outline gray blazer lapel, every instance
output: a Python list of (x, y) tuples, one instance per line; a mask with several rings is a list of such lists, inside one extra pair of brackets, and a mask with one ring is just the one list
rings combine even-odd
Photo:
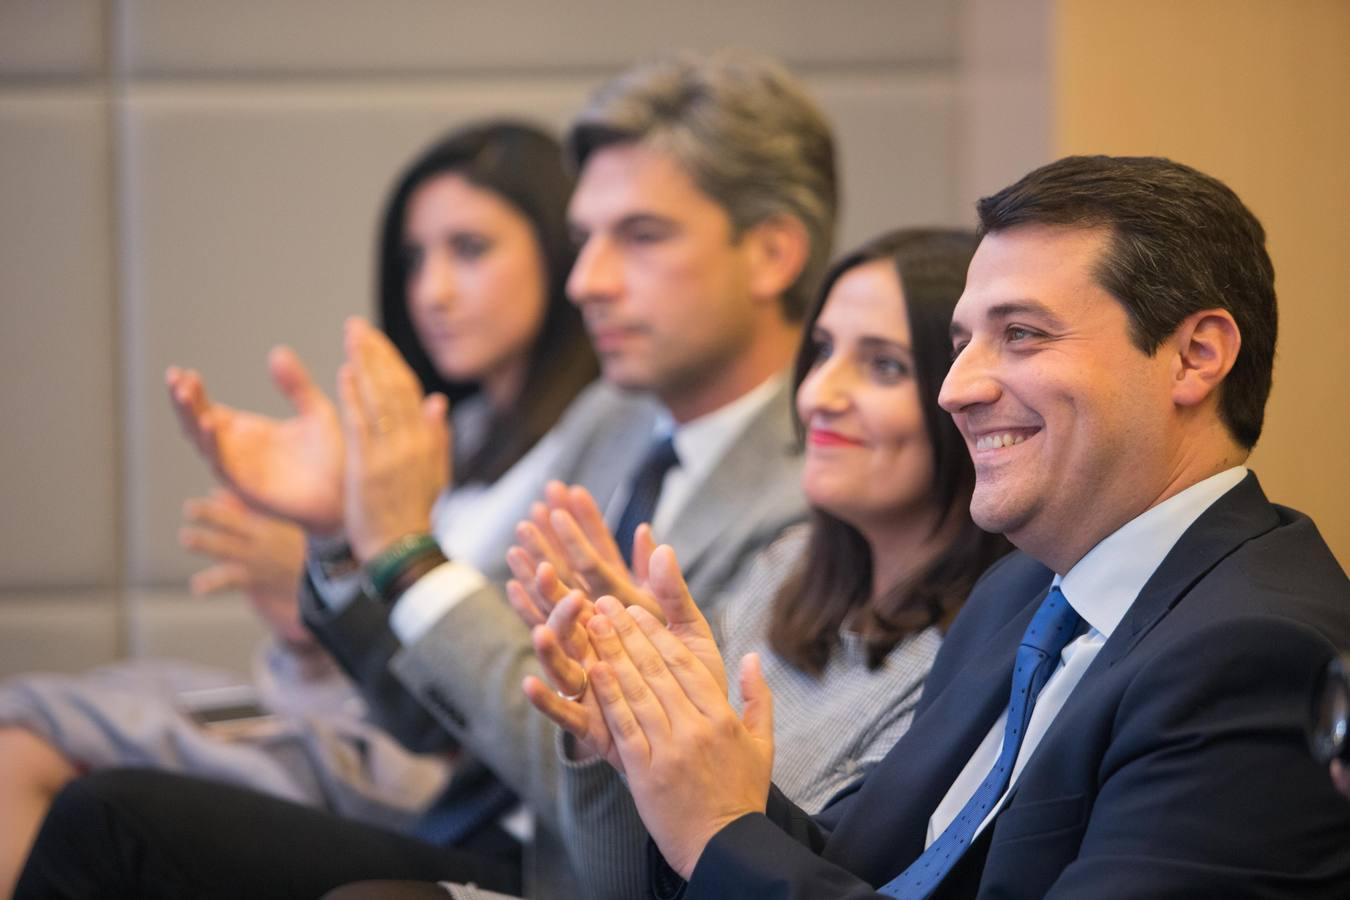
[(686, 575), (692, 579), (713, 548), (721, 542), (741, 543), (755, 533), (766, 518), (800, 519), (805, 509), (800, 486), (801, 452), (793, 431), (790, 384), (787, 379), (732, 445), (704, 480), (696, 486), (667, 534), (659, 538), (673, 547)]

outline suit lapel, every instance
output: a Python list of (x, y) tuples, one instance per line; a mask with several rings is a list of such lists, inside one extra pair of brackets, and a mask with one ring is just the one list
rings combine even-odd
[[(925, 704), (925, 708), (887, 758), (863, 784), (852, 814), (842, 819), (830, 838), (831, 856), (877, 884), (887, 882), (922, 852), (929, 818), (1008, 703), (1014, 659), (1023, 633), (1049, 589), (1049, 575), (1041, 570), (1028, 580), (1001, 580), (985, 588), (997, 593), (970, 598), (982, 607), (1011, 603), (1023, 603), (1017, 613), (983, 640), (983, 646), (971, 652), (969, 661)], [(884, 859), (871, 854), (878, 831), (893, 840)]]
[(1122, 658), (1183, 599), (1190, 589), (1224, 559), (1244, 543), (1278, 526), (1278, 515), (1265, 496), (1255, 475), (1250, 473), (1238, 485), (1221, 497), (1190, 526), (1149, 579), (1124, 618), (1084, 677), (1089, 678), (1093, 670), (1111, 666)]
[(775, 470), (800, 455), (793, 433), (789, 401), (791, 384), (785, 378), (778, 390), (732, 443), (717, 464), (690, 494), (667, 534), (657, 538), (673, 547), (686, 575), (692, 576), (702, 559), (720, 536), (734, 527), (740, 518), (736, 513), (759, 499), (758, 495), (766, 484), (783, 483), (781, 479), (765, 479), (766, 470)]

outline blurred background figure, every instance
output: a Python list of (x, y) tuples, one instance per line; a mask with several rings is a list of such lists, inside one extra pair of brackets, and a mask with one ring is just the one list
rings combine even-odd
[[(232, 673), (187, 663), (151, 660), (110, 666), (82, 676), (45, 675), (13, 678), (0, 688), (0, 891), (10, 882), (55, 791), (80, 771), (115, 765), (152, 766), (214, 777), (389, 827), (409, 826), (448, 781), (447, 758), (411, 755), (369, 722), (365, 705), (298, 619), (297, 591), (306, 547), (299, 528), (251, 509), (224, 489), (185, 504), (182, 545), (214, 561), (191, 579), (194, 594), (242, 589), (273, 636), (255, 660), (253, 691), (223, 690), (239, 681)], [(563, 219), (571, 188), (556, 140), (533, 126), (494, 121), (457, 130), (428, 149), (404, 173), (390, 197), (380, 231), (378, 292), (380, 321), (426, 391), (441, 393), (452, 400), (455, 486), (437, 504), (438, 536), (448, 551), (505, 578), (504, 552), (534, 490), (514, 488), (501, 477), (532, 449), (599, 370), (576, 311), (562, 293), (573, 255)], [(293, 395), (318, 393), (294, 354), (282, 349), (273, 355), (273, 372)], [(171, 392), (198, 396), (203, 390), (196, 372), (174, 369), (169, 376)], [(340, 510), (340, 484), (331, 493)]]

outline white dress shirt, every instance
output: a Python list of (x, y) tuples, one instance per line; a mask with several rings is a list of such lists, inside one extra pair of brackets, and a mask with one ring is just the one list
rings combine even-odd
[[(653, 531), (658, 540), (667, 531), (698, 485), (714, 470), (723, 455), (773, 397), (785, 378), (779, 373), (725, 406), (677, 427), (667, 418), (657, 424), (653, 439), (674, 429), (672, 438), (680, 464), (667, 472), (652, 522)], [(453, 559), (428, 573), (405, 591), (390, 613), (390, 627), (405, 646), (416, 643), (431, 627), (463, 599), (488, 584), (481, 572), (467, 561)], [(493, 495), (512, 490), (508, 481), (531, 486), (540, 483), (538, 469), (553, 459), (545, 452), (542, 459), (532, 459), (548, 442), (547, 436), (491, 489)], [(608, 511), (610, 521), (616, 520), (627, 501), (628, 491), (619, 491)], [(534, 470), (515, 481), (515, 469), (523, 466)]]
[[(1088, 624), (1089, 630), (1065, 647), (1059, 663), (1036, 700), (1014, 767), (1008, 789), (1013, 785), (1081, 678), (1134, 602), (1139, 592), (1181, 536), (1206, 509), (1245, 478), (1248, 469), (1240, 466), (1223, 471), (1192, 486), (1149, 509), (1101, 541), (1063, 576), (1055, 575), (1051, 586), (1059, 586), (1070, 604)], [(1002, 749), (1007, 713), (1005, 709), (929, 818), (925, 847), (931, 844), (957, 816), (991, 770)], [(1005, 791), (975, 832), (982, 833), (1000, 809), (1009, 791)]]

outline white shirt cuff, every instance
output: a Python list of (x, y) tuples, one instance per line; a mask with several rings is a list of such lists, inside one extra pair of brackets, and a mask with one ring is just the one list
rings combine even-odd
[(397, 601), (390, 614), (390, 627), (405, 647), (416, 643), (442, 618), (464, 598), (487, 586), (487, 580), (479, 571), (470, 566), (452, 560), (433, 569), (408, 588)]

